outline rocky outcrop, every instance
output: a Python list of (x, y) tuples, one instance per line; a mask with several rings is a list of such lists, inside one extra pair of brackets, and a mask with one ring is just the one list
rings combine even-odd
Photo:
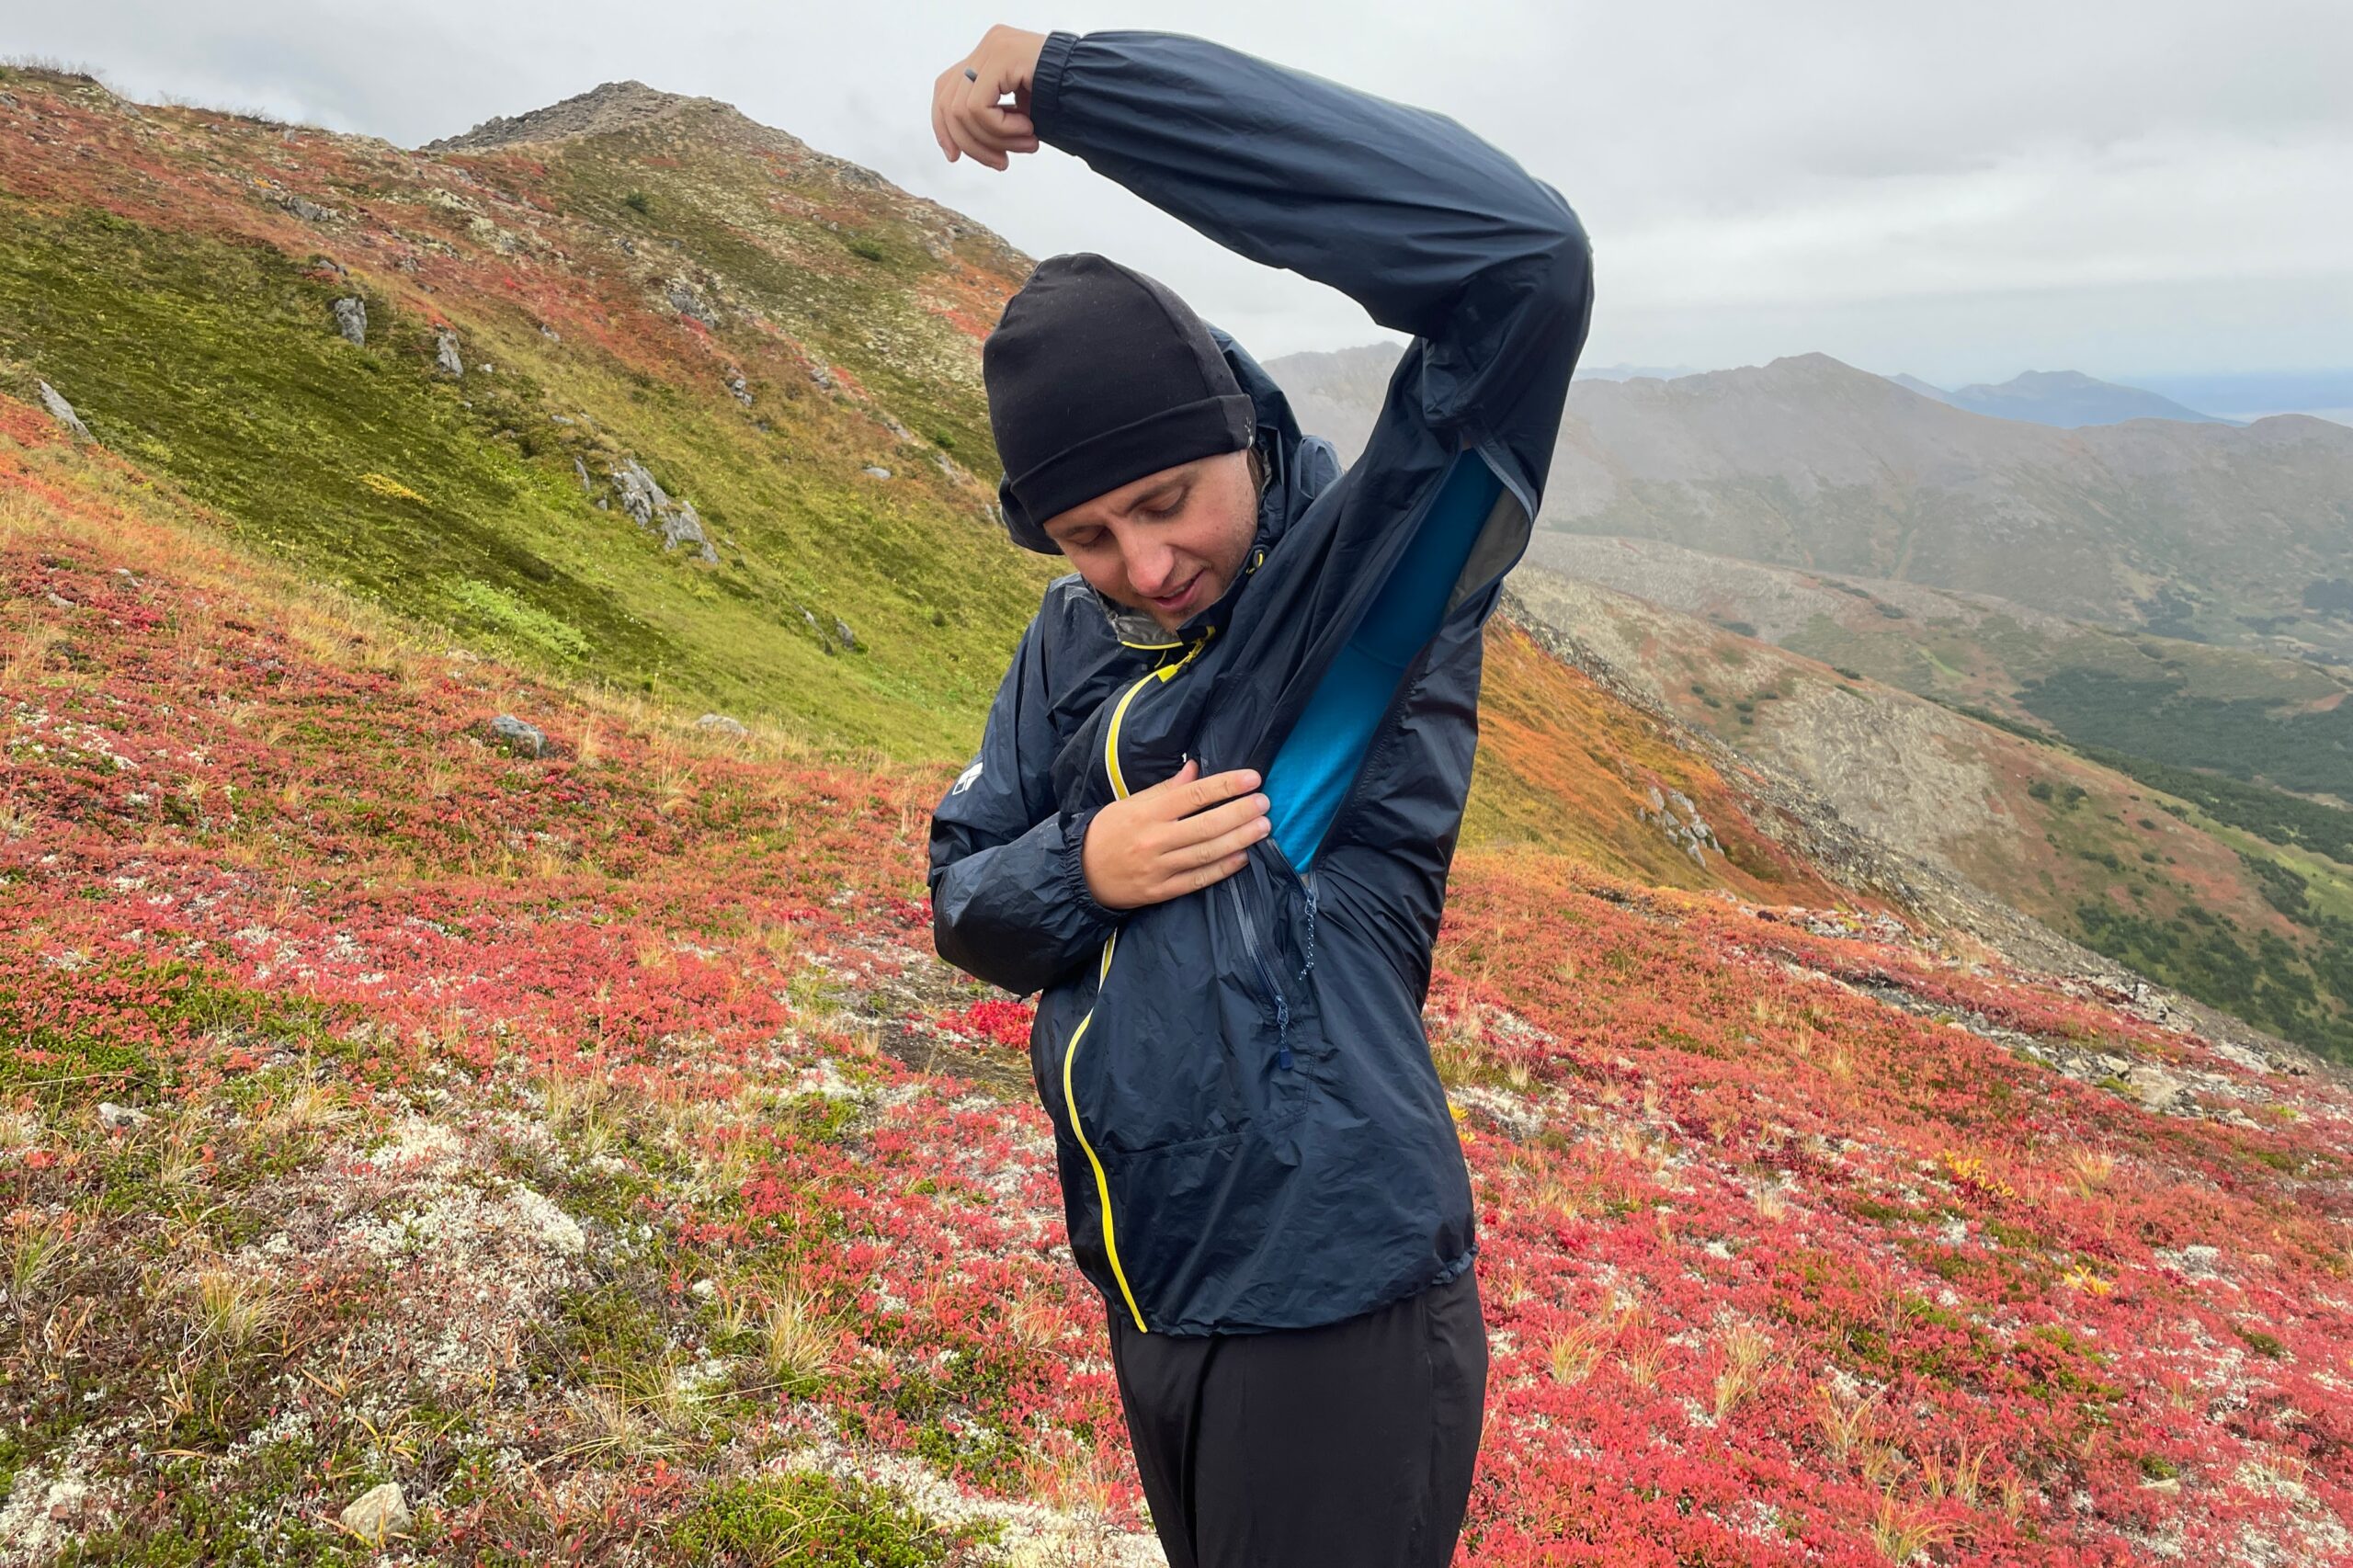
[(324, 224), (335, 222), (342, 216), (337, 210), (314, 202), (298, 193), (281, 190), (273, 199), (280, 208), (307, 222)]
[(2219, 1048), (2244, 1052), (2246, 1060), (2288, 1064), (2273, 1070), (2308, 1071), (2317, 1059), (2258, 1028), (2163, 986), (2069, 938), (1964, 879), (1859, 828), (1801, 780), (1677, 719), (1645, 684), (1628, 676), (1577, 639), (1552, 625), (1506, 585), (1501, 611), (1545, 650), (1651, 721), (1671, 743), (1705, 759), (1737, 793), (1745, 814), (1756, 828), (1847, 888), (1877, 895), (1924, 926), (1964, 931), (2019, 968), (2053, 977), (2060, 989), (2175, 1027), (2188, 1027)]
[(95, 437), (70, 403), (46, 381), (37, 381), (39, 394), (48, 412), (75, 437), (82, 440), (95, 440)]
[(459, 342), (454, 333), (447, 328), (440, 328), (437, 335), (436, 366), (440, 372), (454, 377), (461, 378), (465, 370)]
[(721, 324), (718, 313), (702, 289), (688, 278), (674, 278), (665, 285), (665, 299), (673, 310), (708, 328), (716, 328)]
[(367, 317), (364, 301), (357, 296), (334, 300), (332, 309), (337, 330), (342, 336), (356, 346), (365, 346), (367, 328)]
[(1663, 792), (1655, 783), (1649, 787), (1647, 808), (1638, 808), (1638, 815), (1660, 827), (1695, 863), (1705, 867), (1708, 849), (1722, 855), (1724, 851), (1693, 801), (1680, 790), (1670, 788)]
[(611, 475), (624, 511), (642, 527), (659, 531), (666, 549), (688, 548), (706, 564), (718, 564), (718, 556), (692, 504), (672, 498), (639, 460), (632, 457), (626, 460)]

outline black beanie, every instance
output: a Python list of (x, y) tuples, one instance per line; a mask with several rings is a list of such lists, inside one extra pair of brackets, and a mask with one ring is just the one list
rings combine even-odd
[(1045, 554), (1060, 551), (1039, 526), (1044, 519), (1161, 469), (1251, 445), (1256, 414), (1206, 324), (1165, 284), (1094, 253), (1074, 253), (1047, 257), (1011, 298), (983, 345), (983, 368), (993, 434), (1006, 473), (998, 493), (1006, 527), (1017, 543)]

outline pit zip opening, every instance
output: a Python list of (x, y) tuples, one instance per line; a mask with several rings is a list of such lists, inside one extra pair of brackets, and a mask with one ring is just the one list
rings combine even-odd
[[(1107, 1173), (1083, 1127), (1075, 1106), (1074, 1080), (1077, 1050), (1091, 1023), (1095, 1006), (1091, 1006), (1072, 1032), (1065, 1048), (1062, 1075), (1066, 1114), (1074, 1137), (1088, 1161), (1097, 1186), (1104, 1246), (1115, 1280), (1139, 1333), (1150, 1332), (1119, 1257)], [(1164, 686), (1185, 669), (1211, 641), (1216, 630), (1212, 625), (1194, 642), (1181, 659), (1159, 665), (1134, 682), (1119, 699), (1106, 730), (1105, 756), (1107, 775), (1116, 799), (1124, 800), (1131, 795), (1119, 760), (1119, 742), (1123, 721), (1135, 699), (1156, 682)], [(1110, 972), (1119, 932), (1115, 928), (1103, 944), (1098, 967), (1097, 1005)]]
[[(1400, 710), (1409, 692), (1425, 673), (1438, 634), (1433, 633), (1401, 678), (1376, 727), (1374, 742), (1325, 827), (1324, 839), (1345, 821), (1393, 730)], [(1297, 977), (1304, 981), (1314, 963), (1314, 926), (1317, 912), (1316, 871), (1312, 864), (1302, 871), (1268, 839), (1266, 846), (1272, 860), (1302, 887), (1305, 903), (1304, 960)], [(1476, 453), (1494, 473), (1502, 488), (1515, 498), (1529, 520), (1535, 517), (1535, 506), (1491, 440), (1482, 440), (1458, 450)], [(1407, 530), (1418, 529), (1445, 487), (1444, 475), (1415, 512)], [(1441, 617), (1440, 632), (1452, 612)]]

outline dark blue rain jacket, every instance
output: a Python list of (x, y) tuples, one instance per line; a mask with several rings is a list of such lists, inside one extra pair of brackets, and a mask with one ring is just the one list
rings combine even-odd
[[(1030, 1050), (1035, 1085), (1053, 1125), (1070, 1242), (1085, 1275), (1141, 1329), (1183, 1335), (1313, 1326), (1364, 1312), (1460, 1275), (1477, 1248), (1469, 1173), (1419, 1018), (1474, 751), (1483, 627), (1529, 538), (1590, 310), (1590, 247), (1559, 193), (1455, 122), (1188, 36), (1120, 31), (1051, 35), (1032, 82), (1038, 135), (1243, 256), (1340, 289), (1385, 326), (1411, 335), (1362, 456), (1344, 473), (1328, 441), (1302, 437), (1282, 392), (1224, 332), (1216, 339), (1255, 406), (1270, 475), (1248, 564), (1221, 598), (1172, 634), (1098, 597), (1074, 574), (1051, 584), (995, 698), (980, 753), (938, 807), (929, 849), (937, 949), (951, 963), (1017, 994), (1040, 993)], [(1102, 907), (1086, 887), (1079, 849), (1095, 812), (1199, 758), (1204, 773), (1268, 766), (1458, 460), (1485, 462), (1500, 483), (1437, 630), (1406, 670), (1304, 876), (1262, 839), (1240, 873), (1202, 892), (1123, 913)]]

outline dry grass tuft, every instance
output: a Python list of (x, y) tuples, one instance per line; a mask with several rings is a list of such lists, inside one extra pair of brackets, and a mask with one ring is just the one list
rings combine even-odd
[(1731, 1330), (1722, 1341), (1722, 1359), (1714, 1384), (1714, 1417), (1719, 1422), (1724, 1421), (1758, 1385), (1774, 1346), (1765, 1332), (1743, 1324)]

